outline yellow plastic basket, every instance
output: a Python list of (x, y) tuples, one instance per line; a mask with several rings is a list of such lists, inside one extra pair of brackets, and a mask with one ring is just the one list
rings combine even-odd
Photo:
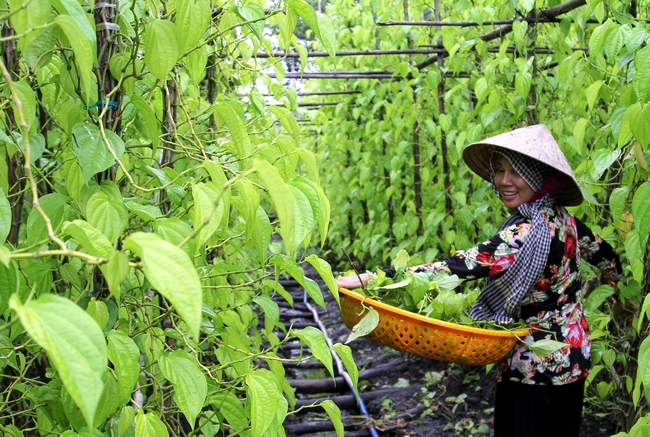
[(340, 305), (342, 317), (347, 327), (351, 330), (366, 313), (364, 306), (374, 308), (379, 314), (379, 324), (366, 338), (395, 349), (442, 361), (462, 364), (483, 365), (497, 362), (510, 352), (518, 340), (528, 334), (528, 328), (512, 331), (477, 328), (438, 320), (400, 309), (377, 301), (346, 289), (340, 288)]

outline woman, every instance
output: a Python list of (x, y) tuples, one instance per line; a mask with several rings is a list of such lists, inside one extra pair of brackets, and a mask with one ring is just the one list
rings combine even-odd
[[(619, 259), (612, 247), (566, 210), (565, 206), (580, 205), (583, 197), (573, 172), (555, 140), (544, 124), (519, 129), (468, 145), (463, 151), (463, 158), (472, 171), (491, 183), (496, 194), (511, 214), (497, 234), (478, 246), (462, 251), (443, 261), (417, 266), (410, 269), (434, 275), (442, 271), (467, 279), (487, 278), (487, 282), (469, 315), (478, 320), (488, 319), (503, 323), (523, 319), (531, 329), (530, 334), (517, 344), (509, 356), (498, 364), (495, 410), (495, 436), (533, 437), (538, 436), (579, 437), (585, 381), (590, 369), (590, 336), (586, 320), (583, 314), (581, 282), (581, 258), (598, 268), (605, 282), (615, 287), (622, 272)], [(565, 347), (546, 357), (537, 356), (524, 345), (544, 338), (565, 342)], [(337, 285), (347, 288), (360, 287), (359, 277), (341, 277)], [(368, 275), (362, 274), (360, 279), (367, 283)]]

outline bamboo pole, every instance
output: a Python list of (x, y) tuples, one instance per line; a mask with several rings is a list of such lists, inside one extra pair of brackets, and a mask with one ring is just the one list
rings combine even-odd
[[(553, 7), (543, 10), (536, 14), (536, 17), (553, 18), (582, 6), (586, 5), (586, 0), (569, 0), (569, 1)], [(487, 42), (498, 38), (506, 34), (511, 32), (513, 27), (512, 24), (508, 24), (500, 28), (476, 37), (475, 39), (479, 39)], [(437, 61), (438, 56), (435, 55), (415, 65), (418, 69), (422, 69), (432, 64)], [(440, 21), (438, 17), (435, 21)]]

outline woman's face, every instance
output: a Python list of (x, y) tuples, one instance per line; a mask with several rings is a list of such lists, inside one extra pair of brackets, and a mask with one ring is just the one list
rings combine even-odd
[(502, 201), (507, 208), (511, 209), (515, 209), (520, 205), (529, 201), (535, 193), (533, 189), (528, 184), (515, 170), (507, 159), (503, 156), (499, 156), (494, 165), (494, 181), (497, 188), (500, 193)]

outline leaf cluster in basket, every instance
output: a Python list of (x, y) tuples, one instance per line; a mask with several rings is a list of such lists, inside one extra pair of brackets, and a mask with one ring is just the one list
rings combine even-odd
[[(356, 291), (377, 301), (408, 311), (436, 319), (468, 326), (489, 329), (516, 329), (524, 326), (520, 323), (502, 325), (492, 322), (475, 320), (469, 316), (468, 311), (476, 301), (481, 291), (477, 288), (473, 288), (465, 290), (457, 290), (464, 280), (455, 275), (440, 273), (430, 278), (428, 274), (409, 271), (408, 266), (410, 257), (406, 251), (400, 250), (393, 263), (395, 273), (393, 277), (388, 277), (384, 271), (368, 272), (370, 279), (364, 288)], [(367, 306), (364, 316), (353, 328), (347, 341), (348, 343), (355, 339), (369, 334), (375, 329), (379, 322), (379, 316), (376, 310)]]

